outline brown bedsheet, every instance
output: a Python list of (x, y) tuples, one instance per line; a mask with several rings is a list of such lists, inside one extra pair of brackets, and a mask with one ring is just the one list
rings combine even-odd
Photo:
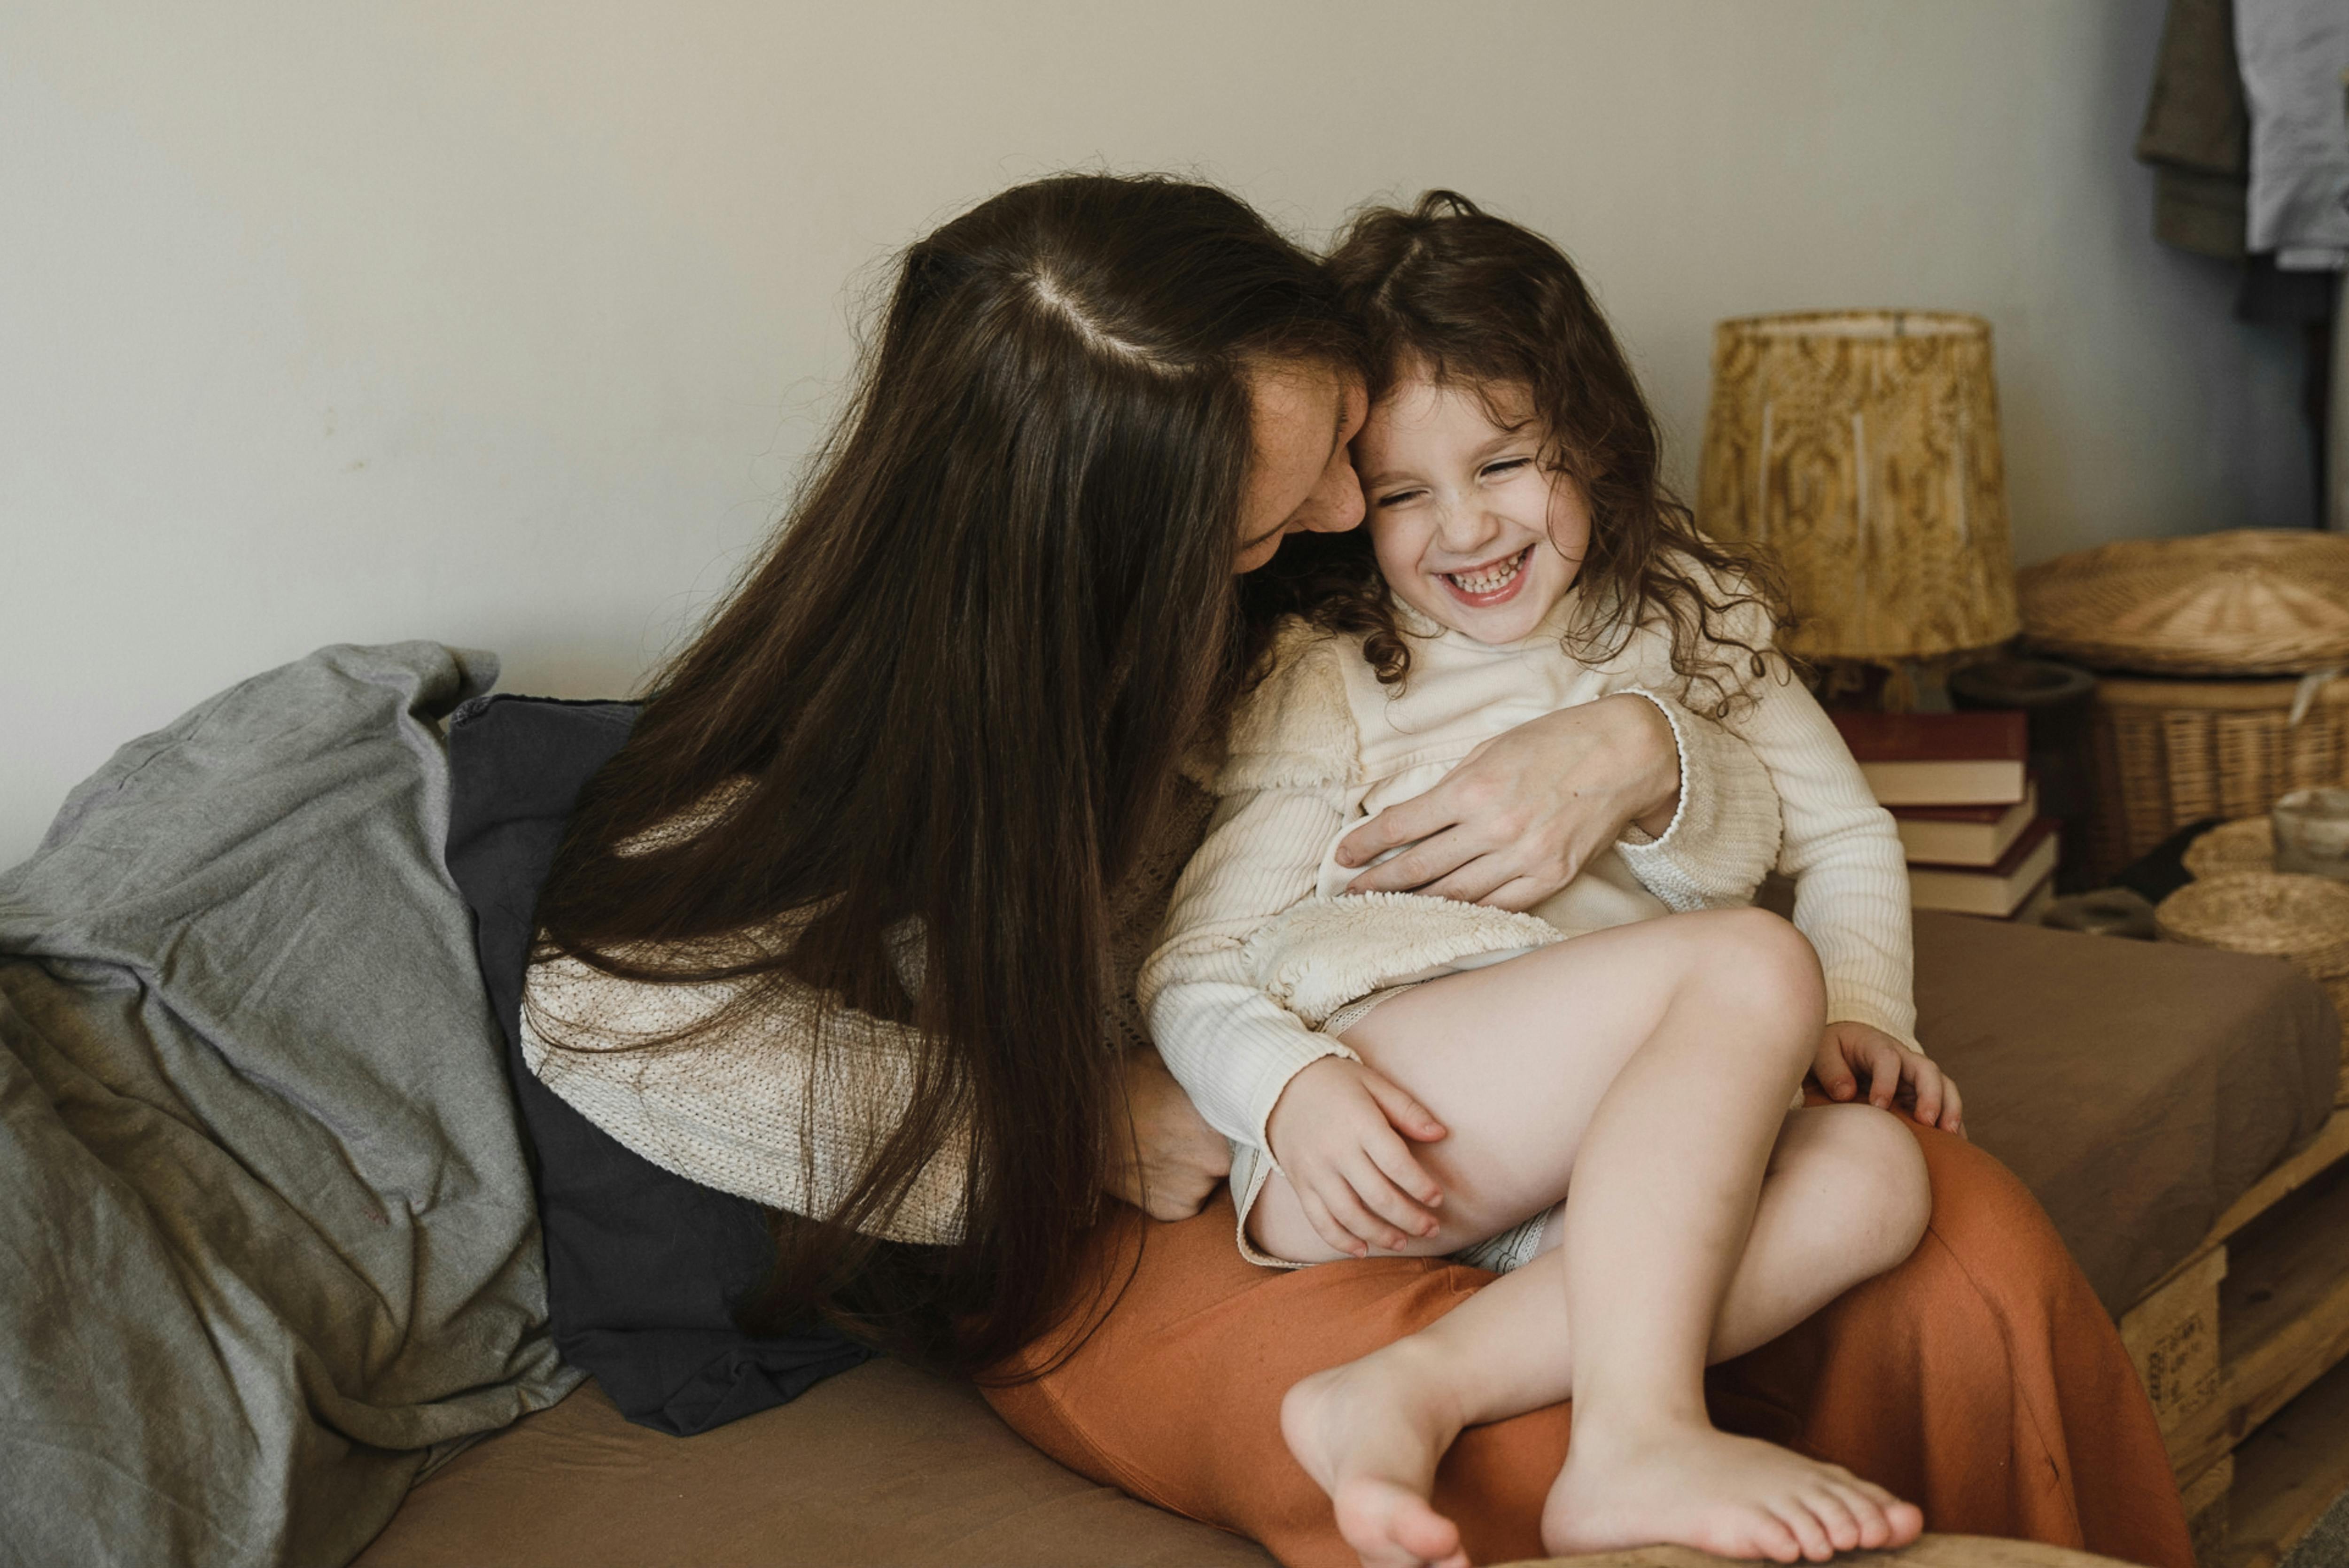
[(628, 1424), (591, 1381), (556, 1405), (473, 1447), (421, 1483), (354, 1568), (647, 1568), (662, 1564), (790, 1568), (1097, 1568), (1111, 1563), (1140, 1568), (1268, 1568), (1273, 1560), (1248, 1541), (1142, 1503), (1061, 1468), (1011, 1432), (970, 1388), (877, 1360), (819, 1385), (798, 1400), (688, 1439)]
[(1916, 928), (1920, 1041), (1961, 1084), (1969, 1134), (2015, 1172), (2040, 1200), (2106, 1305), (2116, 1315), (2197, 1246), (2220, 1212), (2284, 1156), (2309, 1140), (2329, 1117), (2340, 1069), (2339, 1030), (2323, 990), (2282, 962), (2165, 943), (2142, 943), (1920, 912)]
[[(1062, 1564), (1268, 1565), (1272, 1560), (1249, 1542), (1134, 1501), (1063, 1469), (1016, 1438), (969, 1389), (877, 1362), (819, 1386), (801, 1400), (690, 1439), (627, 1425), (593, 1384), (463, 1453), (419, 1486), (358, 1568), (760, 1563), (771, 1568), (1054, 1568)], [(2321, 990), (2277, 961), (1922, 913), (1918, 918), (1920, 1036), (1963, 1087), (1970, 1132), (2037, 1193), (2106, 1305), (2116, 1312), (2197, 1244), (2219, 1212), (2326, 1119), (2338, 1068), (2337, 1026)]]

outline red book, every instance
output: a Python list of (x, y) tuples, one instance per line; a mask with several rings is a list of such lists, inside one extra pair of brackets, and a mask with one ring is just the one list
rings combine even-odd
[(2023, 799), (2026, 788), (2027, 721), (2021, 711), (1982, 711), (1929, 714), (1891, 714), (1838, 710), (1830, 714), (1879, 802), (1887, 806), (2012, 805)]
[(2013, 913), (2055, 870), (2059, 846), (2053, 820), (2040, 819), (2013, 843), (1995, 866), (1976, 869), (1911, 866), (1909, 872), (1911, 901), (1916, 907), (2002, 917)]
[(1995, 864), (2037, 815), (2036, 789), (2027, 783), (2023, 799), (2013, 806), (1904, 806), (1890, 809), (1908, 860), (1913, 863), (1984, 868)]

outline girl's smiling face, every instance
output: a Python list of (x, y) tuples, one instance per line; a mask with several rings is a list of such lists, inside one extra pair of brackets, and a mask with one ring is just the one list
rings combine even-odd
[(1542, 462), (1547, 434), (1526, 388), (1508, 383), (1480, 387), (1441, 385), (1415, 373), (1402, 379), (1373, 409), (1351, 449), (1363, 489), (1376, 559), (1389, 584), (1402, 600), (1437, 622), (1484, 644), (1502, 644), (1529, 636), (1572, 585), (1588, 548), (1590, 517), (1578, 484)]

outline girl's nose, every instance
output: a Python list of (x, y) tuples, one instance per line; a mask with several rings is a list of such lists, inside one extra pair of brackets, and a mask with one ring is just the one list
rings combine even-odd
[(1438, 540), (1447, 552), (1455, 555), (1469, 555), (1495, 537), (1498, 531), (1498, 521), (1485, 509), (1470, 500), (1445, 507), (1439, 521)]

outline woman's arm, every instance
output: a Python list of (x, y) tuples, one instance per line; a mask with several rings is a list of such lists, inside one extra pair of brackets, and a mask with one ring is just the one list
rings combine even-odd
[[(521, 1038), (526, 1065), (550, 1089), (631, 1150), (677, 1175), (791, 1212), (821, 1217), (834, 1212), (912, 1103), (917, 1037), (913, 1030), (845, 1008), (826, 1006), (813, 987), (788, 985), (742, 1026), (701, 1032), (688, 1046), (641, 1045), (686, 1031), (716, 1016), (736, 995), (730, 984), (661, 985), (619, 979), (568, 957), (535, 965), (529, 974)], [(962, 1234), (968, 1133), (959, 1129), (929, 1160), (882, 1236), (905, 1243), (952, 1243)], [(570, 1049), (547, 1045), (533, 1016), (547, 1020)]]
[(1340, 853), (1348, 864), (1363, 864), (1398, 844), (1414, 846), (1354, 879), (1352, 891), (1413, 891), (1513, 909), (1529, 909), (1564, 886), (1598, 853), (1613, 844), (1646, 883), (1675, 907), (1694, 908), (1748, 897), (1768, 870), (1777, 843), (1776, 807), (1768, 775), (1742, 739), (1668, 698), (1643, 688), (1547, 714), (1488, 741), (1427, 792), (1382, 811), (1348, 837)]
[[(532, 1004), (564, 1022), (564, 1037), (602, 1050), (552, 1049), (523, 1019), (523, 1047), (527, 1065), (553, 1091), (633, 1151), (676, 1174), (790, 1212), (820, 1213), (837, 1202), (874, 1146), (874, 1132), (897, 1125), (909, 1100), (912, 1030), (838, 1007), (823, 1014), (822, 1043), (833, 1066), (812, 1108), (802, 1094), (816, 1041), (816, 998), (811, 990), (748, 1031), (720, 1031), (685, 1049), (616, 1049), (723, 1005), (719, 989), (645, 985), (557, 960), (532, 970)], [(1115, 1150), (1104, 1190), (1161, 1221), (1194, 1215), (1229, 1170), (1228, 1143), (1206, 1125), (1154, 1052), (1133, 1051), (1123, 1062), (1132, 1140)], [(965, 1146), (958, 1138), (926, 1166), (886, 1236), (898, 1241), (947, 1244), (961, 1236)]]
[(1189, 1097), (1154, 1050), (1138, 1049), (1127, 1052), (1123, 1060), (1125, 1091), (1131, 1121), (1132, 1144), (1116, 1150), (1105, 1191), (1160, 1221), (1176, 1221), (1195, 1215), (1231, 1170), (1229, 1142), (1205, 1121)]

